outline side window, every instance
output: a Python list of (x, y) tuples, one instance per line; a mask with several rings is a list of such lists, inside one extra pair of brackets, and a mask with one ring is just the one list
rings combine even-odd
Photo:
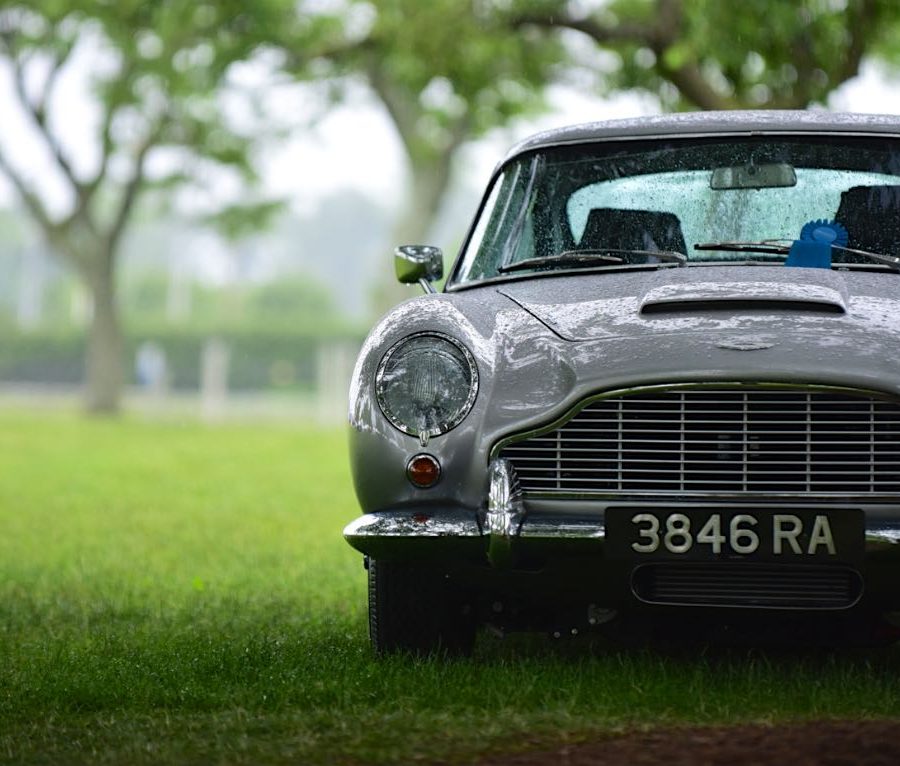
[(533, 217), (534, 192), (543, 163), (540, 157), (524, 158), (506, 169), (496, 181), (481, 211), (479, 219), (467, 248), (457, 279), (462, 280), (489, 278), (497, 275), (500, 264), (533, 257), (535, 225)]
[(533, 258), (537, 255), (535, 252), (535, 225), (533, 211), (530, 210), (524, 220), (521, 227), (519, 236), (514, 249), (510, 262), (513, 263)]
[(498, 205), (498, 198), (508, 199), (510, 195), (509, 188), (516, 173), (515, 169), (508, 169), (496, 180), (482, 209), (477, 223), (470, 238), (460, 270), (459, 278), (462, 280), (483, 278), (493, 276), (495, 271), (495, 258), (493, 252), (497, 245), (496, 241), (502, 216), (504, 212), (503, 207)]

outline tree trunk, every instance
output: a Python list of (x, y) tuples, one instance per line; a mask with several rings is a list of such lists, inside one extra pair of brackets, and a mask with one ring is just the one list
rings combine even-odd
[[(450, 163), (448, 159), (443, 158), (432, 162), (412, 162), (409, 190), (405, 197), (400, 214), (391, 229), (392, 240), (389, 252), (381, 269), (372, 300), (377, 314), (381, 314), (403, 300), (421, 294), (421, 288), (414, 285), (403, 285), (396, 281), (393, 265), (393, 247), (405, 244), (433, 244), (444, 248), (449, 244), (428, 241), (451, 180)], [(445, 251), (445, 265), (448, 261), (448, 255)]]
[(123, 343), (116, 298), (113, 258), (104, 259), (105, 264), (97, 269), (88, 280), (93, 302), (93, 309), (88, 338), (85, 377), (85, 404), (88, 412), (98, 414), (115, 414), (119, 409), (124, 378), (123, 355)]
[(394, 228), (394, 234), (401, 240), (395, 244), (440, 244), (426, 241), (433, 228), (443, 200), (450, 183), (450, 169), (448, 161), (440, 160), (429, 163), (420, 163), (411, 169), (410, 190), (405, 200), (403, 209)]

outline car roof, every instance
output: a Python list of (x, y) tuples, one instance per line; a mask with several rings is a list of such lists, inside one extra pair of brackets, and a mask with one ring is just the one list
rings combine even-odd
[(702, 136), (717, 134), (783, 134), (788, 133), (811, 134), (843, 133), (848, 134), (900, 134), (900, 115), (882, 115), (809, 111), (757, 110), (753, 111), (717, 111), (669, 114), (589, 123), (545, 131), (530, 137), (516, 145), (506, 156), (504, 163), (515, 156), (538, 149), (613, 139)]

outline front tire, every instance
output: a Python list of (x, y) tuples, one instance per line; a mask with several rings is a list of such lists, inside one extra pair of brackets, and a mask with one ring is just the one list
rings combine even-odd
[(420, 566), (370, 559), (368, 565), (368, 608), (370, 641), (377, 656), (383, 656), (403, 651), (421, 655), (443, 653), (455, 655), (469, 655), (473, 649), (476, 627), (471, 611), (459, 592), (439, 573)]

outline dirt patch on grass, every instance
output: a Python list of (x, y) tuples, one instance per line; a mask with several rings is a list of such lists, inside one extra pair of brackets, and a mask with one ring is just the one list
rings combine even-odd
[(762, 764), (779, 764), (787, 766), (893, 766), (900, 763), (900, 721), (824, 721), (786, 725), (751, 725), (692, 728), (668, 728), (628, 733), (599, 741), (567, 746), (547, 751), (523, 753), (480, 761), (479, 766), (646, 766), (746, 766)]

